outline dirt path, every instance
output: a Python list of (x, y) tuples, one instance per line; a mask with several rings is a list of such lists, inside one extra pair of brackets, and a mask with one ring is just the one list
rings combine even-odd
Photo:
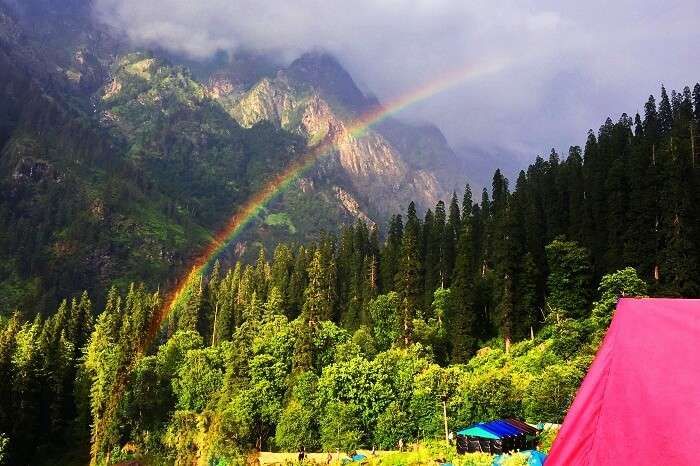
[[(259, 459), (261, 465), (273, 465), (275, 464), (282, 465), (294, 463), (298, 460), (298, 452), (260, 452)], [(328, 456), (328, 452), (323, 453), (307, 453), (306, 458), (318, 464), (327, 464)], [(349, 458), (346, 454), (341, 452), (339, 459), (337, 452), (332, 452), (332, 464), (339, 464), (345, 458)], [(368, 450), (357, 450), (357, 453), (362, 454), (369, 457), (372, 453)], [(377, 451), (376, 456), (382, 456), (387, 454), (394, 453), (394, 451)]]

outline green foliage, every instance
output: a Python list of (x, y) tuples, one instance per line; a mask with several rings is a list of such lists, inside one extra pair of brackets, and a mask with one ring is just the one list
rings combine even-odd
[[(512, 416), (535, 422), (561, 422), (594, 354), (616, 296), (645, 292), (645, 288), (631, 268), (603, 277), (593, 315), (585, 319), (566, 318), (546, 323), (536, 339), (517, 342), (506, 353), (500, 339), (495, 338), (464, 365), (439, 365), (443, 306), (448, 306), (450, 293), (437, 289), (433, 317), (413, 320), (413, 337), (427, 344), (391, 345), (399, 334), (395, 293), (380, 295), (368, 303), (372, 327), (361, 326), (352, 333), (330, 320), (306, 321), (304, 314), (292, 321), (282, 314), (281, 294), (266, 282), (290, 283), (279, 274), (292, 273), (292, 258), (286, 257), (287, 272), (260, 261), (241, 275), (239, 266), (222, 277), (217, 271), (202, 289), (201, 311), (205, 313), (212, 300), (229, 305), (238, 323), (230, 336), (212, 344), (193, 330), (175, 332), (152, 346), (132, 336), (143, 335), (161, 298), (134, 284), (123, 297), (114, 289), (109, 292), (105, 309), (99, 316), (89, 339), (86, 334), (91, 325), (88, 296), (63, 303), (51, 319), (20, 324), (19, 315), (0, 322), (0, 370), (12, 377), (12, 395), (25, 403), (19, 417), (0, 411), (4, 419), (14, 420), (12, 438), (28, 441), (22, 429), (40, 422), (42, 405), (59, 414), (67, 399), (59, 380), (72, 380), (71, 362), (79, 359), (74, 342), (85, 342), (79, 375), (89, 388), (93, 451), (98, 463), (147, 455), (168, 456), (177, 464), (236, 461), (241, 453), (253, 447), (295, 450), (299, 447), (348, 450), (373, 445), (392, 449), (401, 438), (406, 444), (424, 438), (443, 438), (445, 416), (448, 430), (454, 431), (473, 422)], [(309, 364), (303, 369), (297, 365), (300, 341), (306, 341)], [(37, 383), (48, 382), (49, 403), (44, 406)], [(477, 465), (479, 459), (467, 456), (454, 461)], [(269, 294), (265, 305), (257, 299), (258, 291)], [(56, 429), (68, 422), (54, 415)], [(386, 339), (386, 328), (395, 336)]]
[(352, 451), (360, 446), (363, 438), (363, 431), (360, 419), (360, 409), (356, 404), (341, 402), (332, 402), (326, 405), (324, 413), (320, 421), (320, 436), (322, 449), (326, 451), (331, 451), (338, 448), (342, 451)]
[(280, 213), (275, 213), (267, 215), (265, 219), (265, 224), (272, 226), (284, 227), (288, 229), (289, 233), (294, 234), (298, 231), (297, 230), (290, 218), (288, 214), (282, 212)]
[(281, 414), (276, 428), (275, 437), (275, 445), (279, 448), (286, 451), (294, 451), (302, 446), (311, 449), (318, 446), (318, 433), (315, 428), (315, 413), (311, 407), (302, 405), (299, 401), (293, 399), (287, 405)]
[(585, 373), (586, 365), (567, 363), (548, 366), (538, 377), (536, 381), (530, 383), (524, 395), (523, 404), (526, 419), (545, 419), (555, 423), (561, 423), (568, 408), (572, 401)]
[(539, 435), (539, 439), (538, 450), (542, 451), (543, 453), (548, 454), (554, 442), (559, 431), (559, 427), (548, 427), (550, 428), (545, 428), (543, 432)]
[(574, 242), (569, 242), (557, 239), (546, 247), (548, 264), (550, 272), (547, 283), (548, 292), (547, 303), (549, 310), (557, 315), (579, 317), (585, 314), (589, 303), (589, 295), (591, 276), (591, 268), (587, 251)]
[(470, 416), (473, 421), (518, 416), (522, 411), (522, 394), (519, 388), (513, 380), (513, 374), (509, 371), (504, 370), (495, 372), (486, 372), (470, 378), (464, 394), (470, 403)]
[(5, 434), (1, 433), (0, 434), (0, 465), (5, 464), (5, 463), (7, 456), (7, 449), (9, 441), (9, 439)]
[(416, 434), (415, 424), (411, 414), (402, 408), (400, 404), (396, 402), (392, 402), (387, 407), (377, 418), (376, 425), (372, 442), (382, 449), (390, 450), (396, 448), (400, 439), (406, 440), (411, 438), (415, 438)]
[(552, 330), (554, 337), (554, 342), (552, 349), (557, 356), (564, 358), (570, 358), (580, 351), (582, 347), (589, 339), (593, 331), (590, 321), (583, 321), (571, 319), (566, 319), (552, 325)]
[(223, 365), (218, 349), (214, 348), (194, 349), (187, 351), (182, 364), (181, 364), (173, 381), (173, 391), (177, 397), (177, 408), (183, 410), (189, 410), (197, 412), (202, 412), (206, 406), (215, 401), (214, 395), (221, 386), (223, 377)]
[(625, 296), (634, 297), (643, 297), (647, 295), (648, 289), (646, 283), (639, 278), (636, 272), (633, 268), (629, 267), (622, 270), (604, 276), (601, 281), (598, 290), (600, 299), (594, 303), (593, 308), (592, 315), (595, 319), (599, 328), (607, 328), (612, 317), (612, 314), (618, 299)]
[(380, 295), (368, 304), (373, 324), (373, 332), (377, 346), (381, 350), (388, 350), (394, 342), (397, 341), (399, 335), (398, 304), (398, 293), (392, 292), (385, 295)]

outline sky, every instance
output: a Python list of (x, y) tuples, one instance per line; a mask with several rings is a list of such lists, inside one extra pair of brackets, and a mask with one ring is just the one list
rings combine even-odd
[(465, 65), (487, 70), (404, 110), (399, 117), (438, 124), (456, 151), (490, 153), (524, 166), (538, 154), (548, 154), (552, 147), (565, 154), (570, 145), (583, 145), (588, 128), (597, 129), (609, 115), (615, 121), (623, 111), (632, 114), (641, 110), (649, 94), (658, 95), (661, 84), (679, 89), (700, 80), (700, 2), (696, 0), (536, 0), (93, 0), (98, 17), (127, 34), (136, 44), (162, 47), (195, 58), (206, 58), (218, 51), (244, 49), (272, 53), (290, 61), (307, 50), (322, 49), (334, 54), (363, 88), (387, 102)]

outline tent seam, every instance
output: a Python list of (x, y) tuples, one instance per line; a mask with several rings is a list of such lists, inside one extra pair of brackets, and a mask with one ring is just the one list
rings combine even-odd
[[(609, 383), (610, 373), (612, 369), (612, 362), (615, 356), (615, 352), (614, 349), (617, 343), (618, 336), (616, 331), (610, 350), (610, 364), (609, 364), (605, 374), (605, 384), (601, 396), (601, 404), (595, 416), (594, 437), (590, 444), (589, 448), (587, 449), (585, 458), (587, 459), (586, 464), (590, 466), (591, 462), (590, 454), (593, 449), (597, 439), (599, 431), (598, 430), (598, 426), (601, 415), (603, 404)], [(601, 348), (602, 348), (606, 341), (601, 342)], [(615, 329), (617, 331), (617, 324)]]

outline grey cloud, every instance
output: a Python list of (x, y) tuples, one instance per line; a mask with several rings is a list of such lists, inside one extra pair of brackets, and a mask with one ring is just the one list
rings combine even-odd
[(289, 60), (308, 49), (323, 48), (335, 54), (359, 82), (387, 101), (468, 63), (477, 66), (497, 60), (506, 64), (496, 72), (477, 75), (402, 112), (404, 118), (432, 121), (442, 128), (454, 146), (478, 146), (492, 151), (500, 149), (524, 161), (555, 146), (563, 151), (570, 144), (582, 144), (587, 128), (595, 128), (610, 114), (638, 111), (648, 93), (657, 93), (661, 83), (676, 88), (700, 79), (696, 48), (700, 38), (700, 3), (695, 0), (674, 0), (659, 2), (652, 0), (590, 0), (497, 0), (287, 0), (95, 0), (96, 12), (101, 19), (126, 32), (133, 41), (147, 45), (156, 45), (200, 59), (220, 50), (243, 48), (278, 53)]

